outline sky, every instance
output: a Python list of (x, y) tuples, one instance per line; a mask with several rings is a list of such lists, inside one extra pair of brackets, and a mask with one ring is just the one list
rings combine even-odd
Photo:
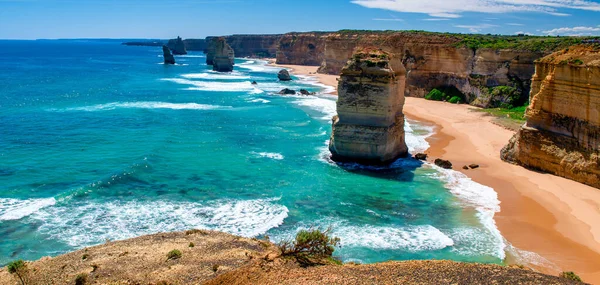
[(0, 39), (113, 38), (144, 38), (165, 39), (180, 36), (184, 38), (202, 38), (213, 35), (248, 34), (269, 34), (310, 31), (336, 31), (342, 29), (388, 30), (423, 30), (440, 32), (498, 34), (569, 35), (600, 35), (600, 0), (392, 0), (190, 0), (0, 0)]

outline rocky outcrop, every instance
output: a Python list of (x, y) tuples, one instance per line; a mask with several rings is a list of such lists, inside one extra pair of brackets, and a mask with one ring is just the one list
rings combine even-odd
[(405, 80), (406, 71), (400, 60), (393, 58), (388, 54), (379, 50), (371, 49), (365, 49), (357, 52), (342, 70), (338, 87), (337, 116), (333, 117), (332, 132), (329, 147), (334, 161), (354, 161), (367, 164), (385, 164), (393, 161), (399, 157), (406, 155), (408, 150), (405, 142), (403, 109)]
[(280, 81), (291, 81), (292, 79), (288, 71), (289, 70), (283, 69), (279, 71), (277, 76)]
[(164, 60), (164, 64), (175, 64), (175, 60), (173, 55), (168, 47), (163, 45), (162, 47)]
[[(210, 56), (214, 71), (223, 72), (229, 72), (233, 71), (234, 59), (234, 52), (232, 48), (227, 44), (224, 38), (217, 38), (212, 40), (210, 44), (211, 52)], [(207, 53), (207, 64), (209, 57)]]
[(531, 102), (526, 112), (527, 122), (511, 140), (501, 153), (502, 159), (530, 168), (540, 170), (581, 182), (600, 189), (600, 51), (588, 46), (576, 46), (547, 56), (536, 62), (536, 69), (531, 88)]
[[(314, 66), (320, 66), (325, 57), (325, 40), (331, 33), (319, 32), (312, 32), (310, 33), (289, 33), (282, 36), (279, 43), (279, 48), (277, 54), (277, 63), (280, 64), (303, 65)], [(349, 50), (350, 54), (345, 58), (344, 63), (345, 65), (353, 50)], [(343, 63), (340, 68), (343, 66)]]
[(278, 94), (283, 95), (295, 95), (296, 93), (296, 91), (291, 89), (285, 88), (281, 90)]
[(167, 44), (167, 45), (171, 50), (174, 55), (183, 55), (187, 54), (187, 51), (184, 42), (181, 37), (177, 37), (176, 39), (171, 39)]

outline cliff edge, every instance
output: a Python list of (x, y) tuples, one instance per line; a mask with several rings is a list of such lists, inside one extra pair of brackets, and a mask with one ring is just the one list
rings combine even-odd
[[(47, 257), (25, 264), (26, 271), (21, 271), (26, 277), (27, 284), (150, 284), (154, 285), (179, 284), (581, 284), (562, 278), (546, 275), (525, 269), (495, 265), (461, 263), (450, 261), (418, 261), (392, 262), (364, 265), (350, 264), (303, 267), (293, 260), (281, 256), (279, 248), (270, 242), (262, 240), (244, 238), (214, 231), (198, 230), (191, 230), (186, 232), (162, 233), (120, 241), (111, 242), (54, 257)], [(21, 284), (17, 277), (5, 268), (0, 268), (0, 284), (14, 285)]]
[(403, 107), (404, 103), (405, 70), (400, 60), (391, 57), (391, 55), (382, 51), (373, 49), (362, 49), (355, 54), (342, 70), (338, 85), (337, 116), (333, 117), (332, 134), (329, 146), (334, 161), (354, 161), (369, 164), (385, 164), (407, 154), (408, 150), (405, 140)]
[(531, 101), (526, 113), (527, 122), (500, 153), (503, 160), (577, 181), (600, 189), (600, 46), (578, 45), (549, 55), (537, 61), (531, 89)]

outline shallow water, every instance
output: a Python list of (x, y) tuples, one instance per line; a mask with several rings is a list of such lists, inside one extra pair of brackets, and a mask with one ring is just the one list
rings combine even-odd
[[(500, 204), (493, 189), (473, 182), (462, 174), (409, 159), (401, 159), (389, 167), (379, 168), (350, 164), (335, 164), (328, 160), (327, 141), (330, 135), (330, 118), (335, 112), (335, 98), (326, 94), (325, 87), (308, 78), (278, 83), (275, 69), (258, 60), (237, 59), (234, 73), (213, 73), (204, 63), (205, 57), (199, 53), (176, 57), (178, 65), (163, 66), (159, 47), (125, 47), (113, 41), (0, 41), (0, 265), (18, 258), (34, 259), (104, 242), (158, 232), (199, 228), (214, 229), (250, 237), (268, 234), (275, 242), (292, 236), (299, 229), (313, 226), (331, 227), (343, 245), (335, 254), (346, 261), (371, 262), (412, 259), (443, 259), (500, 263), (504, 256), (504, 243), (492, 219)], [(406, 126), (407, 142), (412, 152), (427, 150), (426, 137), (432, 133), (431, 127), (410, 120)], [(315, 96), (281, 96), (274, 94), (285, 87), (320, 92)]]

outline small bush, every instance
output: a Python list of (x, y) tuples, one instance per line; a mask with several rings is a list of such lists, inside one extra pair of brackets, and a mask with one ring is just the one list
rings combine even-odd
[(582, 280), (578, 275), (571, 271), (567, 271), (569, 272), (562, 272), (559, 276), (559, 277), (567, 279), (578, 282), (582, 282)]
[(167, 260), (173, 260), (178, 259), (182, 257), (182, 254), (180, 250), (175, 249), (167, 253)]
[(452, 104), (458, 103), (462, 103), (462, 99), (461, 98), (457, 96), (453, 96), (452, 98), (447, 101), (450, 103), (454, 103)]
[(582, 65), (585, 63), (580, 59), (573, 59), (575, 60), (571, 60), (570, 63), (574, 65)]
[(82, 256), (82, 260), (84, 260), (88, 259), (89, 255), (90, 254), (85, 253), (87, 254), (83, 254)]
[(438, 101), (442, 101), (446, 95), (439, 90), (434, 88), (434, 89), (429, 92), (425, 97), (425, 99), (430, 100)]
[(75, 285), (83, 285), (87, 284), (87, 274), (83, 273), (79, 274), (78, 274), (75, 279)]
[(188, 246), (188, 247), (192, 248), (196, 245), (192, 242), (190, 242)]
[(218, 271), (219, 267), (219, 265), (215, 264), (212, 266), (213, 273), (214, 271), (216, 273)]
[(335, 260), (332, 256), (335, 249), (339, 244), (340, 240), (338, 237), (330, 237), (331, 229), (323, 230), (315, 229), (300, 230), (293, 241), (282, 241), (279, 245), (283, 256), (287, 256), (294, 257), (302, 266), (310, 266), (318, 264), (322, 264), (331, 263), (331, 260)]
[(28, 284), (27, 283), (27, 279), (28, 271), (27, 264), (22, 260), (19, 260), (11, 262), (7, 265), (7, 269), (10, 274), (14, 274), (18, 278), (22, 285)]

